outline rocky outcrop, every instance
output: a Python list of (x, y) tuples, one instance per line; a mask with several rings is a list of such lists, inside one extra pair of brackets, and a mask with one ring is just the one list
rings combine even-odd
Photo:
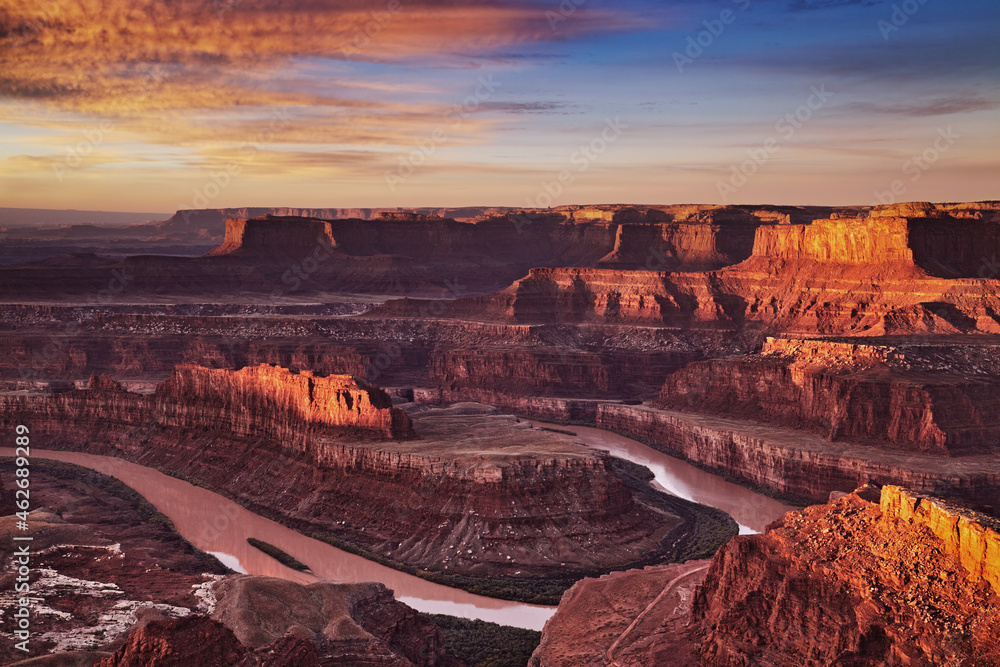
[[(13, 634), (0, 635), (0, 663), (8, 665), (24, 659), (40, 665), (91, 665), (116, 649), (122, 635), (140, 616), (185, 617), (197, 612), (201, 600), (195, 593), (228, 571), (217, 559), (195, 549), (176, 532), (171, 523), (124, 484), (88, 469), (32, 457), (31, 468), (30, 557), (31, 633), (28, 654), (14, 648)], [(11, 538), (27, 535), (18, 529), (16, 516), (1, 516), (0, 521), (0, 607), (6, 616), (14, 611), (22, 594), (15, 587), (17, 542)], [(3, 479), (14, 479), (12, 458), (0, 470)]]
[(405, 438), (414, 436), (411, 422), (404, 412), (392, 406), (391, 400), (386, 392), (345, 375), (315, 376), (309, 371), (293, 373), (286, 369), (263, 364), (237, 371), (211, 369), (190, 365), (177, 367), (168, 380), (157, 387), (156, 396), (161, 423), (169, 426), (212, 428), (221, 425), (237, 435), (265, 434), (292, 441), (301, 440), (300, 430), (311, 425), (356, 430), (366, 434), (388, 438)]
[(463, 664), (445, 652), (439, 629), (429, 621), (421, 619), (414, 610), (394, 599), (391, 591), (376, 583), (346, 584), (319, 583), (306, 586), (284, 580), (255, 576), (232, 576), (215, 583), (214, 594), (218, 601), (210, 616), (198, 614), (176, 619), (154, 619), (136, 625), (115, 653), (99, 662), (97, 667), (131, 667), (136, 665), (202, 667), (318, 667), (322, 665), (356, 665), (360, 667), (459, 667)]
[(691, 603), (694, 591), (704, 578), (710, 561), (691, 561), (684, 563), (611, 573), (596, 579), (584, 579), (578, 582), (564, 595), (554, 616), (546, 623), (540, 644), (532, 656), (529, 667), (602, 667), (608, 665), (696, 665), (700, 662), (690, 624)]
[[(1000, 434), (1000, 385), (994, 375), (1000, 363), (988, 349), (974, 350), (975, 363), (963, 363), (963, 347), (896, 346), (839, 341), (814, 340), (804, 341), (768, 338), (760, 354), (696, 362), (667, 377), (656, 405), (670, 409), (681, 409), (805, 429), (833, 440), (849, 440), (877, 447), (896, 447), (949, 456), (991, 451)], [(928, 362), (935, 354), (953, 360), (947, 369), (937, 369)]]
[[(738, 326), (744, 319), (745, 300), (737, 295), (724, 293), (710, 273), (671, 274), (645, 270), (618, 270), (595, 268), (537, 268), (505, 290), (484, 297), (465, 299), (442, 306), (441, 313), (446, 316), (527, 323), (631, 324), (674, 327), (731, 328)], [(412, 314), (415, 308), (393, 302), (375, 312), (389, 314)]]
[(918, 491), (957, 497), (976, 506), (1000, 507), (1000, 460), (996, 452), (958, 457), (946, 457), (903, 450), (895, 451), (842, 441), (832, 442), (826, 438), (791, 428), (754, 424), (742, 420), (644, 406), (600, 403), (597, 415), (598, 426), (634, 437), (664, 452), (677, 455), (731, 478), (781, 494), (814, 501), (825, 499), (831, 491), (846, 491), (866, 483), (899, 484)]
[(649, 351), (610, 349), (588, 351), (534, 345), (480, 350), (453, 349), (438, 351), (431, 359), (428, 378), (440, 387), (443, 399), (450, 401), (471, 400), (507, 406), (508, 402), (543, 396), (571, 396), (580, 399), (648, 393), (664, 376), (682, 367), (686, 363), (702, 356), (699, 350), (677, 350)]
[[(594, 266), (537, 268), (503, 292), (443, 305), (444, 316), (532, 323), (559, 321), (585, 323), (622, 322), (652, 326), (718, 328), (744, 333), (783, 332), (844, 335), (910, 333), (1000, 333), (1000, 283), (992, 257), (1000, 248), (1000, 230), (990, 209), (984, 207), (976, 219), (968, 209), (915, 205), (888, 209), (828, 211), (807, 223), (800, 215), (778, 214), (766, 219), (763, 209), (732, 216), (725, 230), (756, 230), (751, 253), (745, 261), (722, 267), (710, 267), (717, 253), (701, 238), (713, 235), (696, 224), (712, 226), (726, 217), (721, 211), (696, 211), (680, 223), (676, 238), (687, 238), (684, 251), (667, 249), (674, 234), (667, 223), (634, 223), (622, 226), (613, 250)], [(731, 258), (746, 256), (743, 250), (717, 254)], [(401, 315), (407, 309), (395, 304), (388, 312)], [(617, 212), (600, 210), (602, 220)], [(686, 264), (676, 259), (683, 255), (692, 260)], [(699, 219), (711, 214), (711, 224)]]
[(829, 504), (787, 514), (762, 535), (736, 537), (717, 554), (695, 598), (693, 610), (704, 663), (717, 666), (760, 664), (791, 667), (806, 664), (832, 664), (865, 666), (991, 664), (1000, 662), (1000, 598), (990, 578), (996, 575), (996, 525), (991, 519), (892, 487), (869, 489), (845, 496)]
[(446, 654), (440, 632), (434, 624), (419, 617), (413, 609), (394, 599), (391, 591), (377, 583), (348, 584), (318, 583), (306, 586), (279, 579), (243, 576), (227, 578), (216, 585), (215, 592), (219, 600), (211, 617), (233, 631), (242, 645), (259, 653), (291, 636), (305, 639), (322, 664), (341, 664), (402, 667), (418, 665), (458, 666), (462, 664)]
[(883, 521), (896, 524), (897, 529), (905, 530), (915, 526), (927, 530), (940, 540), (942, 553), (959, 561), (971, 583), (985, 582), (1000, 596), (1000, 520), (971, 511), (959, 505), (936, 498), (911, 492), (897, 486), (887, 486), (882, 488), (880, 503)]
[(336, 246), (332, 236), (330, 223), (322, 220), (309, 218), (275, 218), (269, 215), (259, 218), (247, 219), (239, 218), (225, 220), (225, 238), (220, 246), (209, 252), (206, 256), (219, 256), (246, 252), (279, 255), (290, 253), (302, 254), (317, 248), (322, 252), (327, 252)]
[[(126, 643), (112, 655), (97, 663), (97, 667), (128, 667), (136, 665), (146, 665), (150, 667), (162, 667), (188, 665), (192, 667), (248, 667), (255, 664), (249, 657), (248, 652), (238, 641), (228, 628), (204, 616), (190, 616), (185, 618), (156, 621), (147, 624), (133, 632)], [(312, 659), (303, 661), (303, 665), (318, 665), (313, 652)]]
[(309, 640), (323, 664), (388, 665), (403, 667), (410, 665), (461, 665), (445, 653), (440, 632), (434, 624), (417, 616), (415, 611), (393, 598), (392, 591), (377, 583), (351, 584), (318, 583), (305, 586), (284, 580), (261, 577), (230, 577), (215, 586), (219, 602), (211, 616), (232, 630), (243, 645), (259, 651), (292, 632)]
[(302, 208), (280, 207), (240, 207), (217, 209), (195, 209), (179, 210), (167, 220), (153, 224), (162, 232), (167, 232), (179, 230), (202, 229), (217, 237), (221, 237), (226, 219), (247, 219), (265, 216), (313, 218), (323, 220), (354, 219), (363, 220), (376, 220), (385, 215), (401, 214), (431, 216), (456, 219), (462, 221), (472, 221), (482, 216), (502, 214), (509, 209), (501, 207), (416, 208), (412, 209), (394, 208)]
[[(241, 321), (232, 317), (134, 316), (104, 316), (92, 326), (102, 332), (79, 330), (72, 346), (60, 338), (40, 333), (0, 333), (0, 339), (8, 354), (0, 362), (0, 376), (9, 381), (54, 381), (83, 380), (97, 374), (110, 374), (121, 380), (143, 379), (158, 382), (167, 378), (175, 366), (194, 363), (207, 367), (236, 368), (266, 364), (296, 369), (309, 369), (318, 374), (344, 374), (365, 378), (381, 350), (378, 340), (370, 342), (370, 351), (324, 339), (311, 327), (276, 318), (266, 322)], [(195, 329), (202, 333), (197, 336), (174, 335)], [(227, 337), (222, 333), (227, 329), (232, 333)]]
[(293, 373), (287, 369), (263, 365), (230, 371), (187, 365), (177, 367), (166, 381), (158, 385), (151, 396), (125, 392), (117, 382), (105, 376), (97, 376), (90, 382), (90, 391), (71, 391), (50, 397), (0, 397), (0, 404), (13, 408), (20, 407), (37, 418), (92, 424), (103, 419), (110, 422), (140, 424), (196, 430), (222, 430), (240, 437), (271, 437), (297, 452), (307, 448), (307, 443), (313, 436), (356, 433), (372, 438), (407, 438), (413, 436), (412, 426), (406, 414), (394, 407), (385, 391), (343, 375), (315, 376), (310, 372)]

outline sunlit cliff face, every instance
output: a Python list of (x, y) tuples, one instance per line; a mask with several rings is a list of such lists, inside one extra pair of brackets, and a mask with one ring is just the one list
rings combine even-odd
[[(62, 0), (46, 3), (0, 0), (0, 194), (10, 206), (170, 209), (199, 207), (209, 181), (222, 188), (206, 205), (526, 205), (545, 192), (558, 204), (585, 201), (778, 201), (790, 203), (873, 203), (878, 193), (898, 199), (961, 200), (989, 198), (998, 166), (995, 42), (987, 29), (1000, 10), (985, 0), (974, 0), (958, 8), (925, 3), (913, 14), (894, 18), (892, 7), (879, 2), (784, 0), (655, 3), (644, 0), (518, 0), (484, 3), (461, 0), (349, 0), (345, 2), (254, 0)], [(952, 140), (939, 149), (940, 131)]]

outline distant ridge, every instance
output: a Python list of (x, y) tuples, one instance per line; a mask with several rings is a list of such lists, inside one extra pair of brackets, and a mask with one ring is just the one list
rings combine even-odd
[(19, 208), (0, 207), (0, 225), (13, 229), (23, 227), (51, 227), (82, 224), (121, 226), (162, 220), (169, 217), (171, 213), (141, 212), (123, 212), (47, 209)]

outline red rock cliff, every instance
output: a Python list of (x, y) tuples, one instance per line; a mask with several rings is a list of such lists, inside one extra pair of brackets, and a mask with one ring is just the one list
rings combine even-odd
[(994, 520), (892, 487), (884, 487), (879, 501), (877, 490), (851, 494), (829, 504), (787, 514), (762, 535), (737, 537), (718, 553), (694, 601), (693, 618), (700, 623), (701, 652), (706, 665), (721, 666), (757, 664), (793, 667), (809, 664), (870, 666), (1000, 664), (1000, 603), (996, 583), (1000, 541)]
[[(922, 346), (908, 348), (844, 341), (768, 339), (760, 354), (696, 362), (667, 377), (657, 404), (662, 407), (725, 415), (785, 426), (804, 428), (834, 440), (847, 439), (883, 447), (900, 447), (951, 456), (991, 450), (1000, 434), (1000, 385), (988, 371), (997, 364), (988, 353), (975, 354), (969, 369), (962, 368), (962, 351)], [(926, 361), (934, 353), (955, 358), (950, 368), (932, 368)]]
[[(192, 365), (178, 366), (168, 380), (158, 386), (156, 391), (166, 423), (183, 424), (192, 421), (189, 409), (193, 406), (204, 406), (193, 419), (201, 424), (225, 422), (233, 432), (242, 435), (267, 431), (277, 434), (291, 432), (297, 425), (308, 424), (354, 429), (391, 438), (413, 437), (412, 424), (404, 412), (393, 407), (389, 396), (381, 389), (366, 385), (347, 375), (315, 376), (309, 371), (295, 373), (283, 368), (262, 364), (237, 371), (210, 369)], [(171, 404), (187, 406), (181, 414), (171, 408)]]

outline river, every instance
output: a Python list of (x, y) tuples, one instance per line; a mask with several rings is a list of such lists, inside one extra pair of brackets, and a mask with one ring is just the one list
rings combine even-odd
[[(306, 583), (322, 580), (345, 582), (379, 581), (394, 591), (399, 600), (420, 611), (482, 620), (539, 631), (556, 608), (487, 598), (418, 578), (348, 553), (251, 512), (217, 494), (146, 467), (115, 458), (75, 452), (42, 450), (32, 447), (31, 456), (68, 462), (114, 476), (141, 494), (173, 522), (179, 533), (198, 548), (213, 554), (234, 570)], [(680, 497), (719, 508), (733, 515), (741, 526), (741, 532), (757, 532), (789, 508), (776, 501), (733, 484), (630, 439), (598, 429), (574, 426), (575, 440), (649, 467), (655, 474), (654, 486)], [(284, 566), (245, 542), (251, 536), (276, 546), (310, 567), (313, 574), (299, 572)], [(13, 456), (13, 449), (0, 447), (0, 455)]]
[(581, 426), (565, 426), (532, 420), (532, 424), (577, 433), (572, 439), (597, 449), (607, 450), (613, 455), (647, 467), (654, 473), (653, 486), (674, 496), (720, 509), (731, 515), (739, 525), (741, 534), (762, 533), (767, 525), (787, 512), (796, 508), (728, 481), (682, 460), (657, 451), (633, 439), (601, 429)]

